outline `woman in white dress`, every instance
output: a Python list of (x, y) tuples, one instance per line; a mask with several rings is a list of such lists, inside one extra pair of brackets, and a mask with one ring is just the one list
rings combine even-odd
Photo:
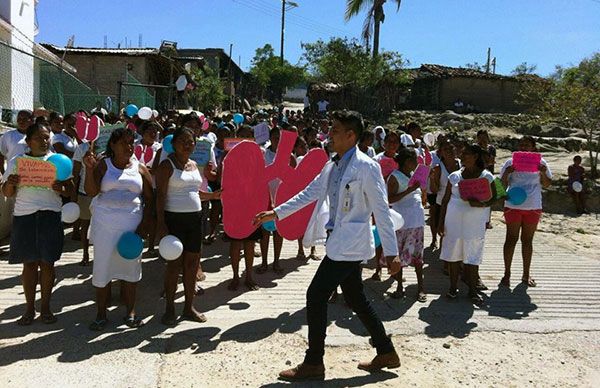
[(96, 331), (103, 330), (107, 323), (107, 304), (110, 298), (110, 281), (121, 280), (127, 309), (124, 323), (130, 327), (139, 327), (143, 325), (143, 321), (135, 315), (136, 284), (141, 280), (141, 254), (137, 259), (127, 260), (121, 257), (117, 250), (117, 242), (124, 233), (135, 231), (138, 235), (145, 237), (148, 229), (147, 224), (151, 216), (151, 206), (143, 206), (152, 203), (153, 197), (151, 176), (147, 168), (133, 157), (135, 135), (131, 129), (117, 128), (111, 134), (104, 159), (98, 160), (91, 154), (83, 159), (88, 173), (85, 178), (85, 190), (88, 195), (95, 197), (92, 202), (92, 218), (90, 228), (90, 237), (94, 247), (94, 259), (92, 283), (96, 290), (97, 317), (89, 328)]
[(492, 201), (482, 202), (473, 199), (467, 200), (462, 199), (459, 190), (459, 182), (465, 179), (486, 178), (490, 184), (493, 198), (495, 197), (495, 191), (493, 183), (494, 177), (485, 167), (483, 152), (478, 145), (469, 145), (464, 148), (461, 159), (463, 167), (448, 176), (448, 182), (442, 203), (438, 233), (444, 238), (441, 250), (440, 258), (448, 263), (448, 269), (450, 277), (450, 288), (446, 297), (453, 299), (458, 295), (458, 281), (461, 261), (464, 265), (463, 269), (469, 288), (469, 296), (474, 304), (479, 305), (483, 302), (477, 291), (478, 267), (482, 263), (488, 210)]

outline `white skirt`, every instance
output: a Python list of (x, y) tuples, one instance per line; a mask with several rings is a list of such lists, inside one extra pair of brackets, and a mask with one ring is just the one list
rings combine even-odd
[(101, 288), (106, 286), (111, 280), (122, 280), (133, 283), (141, 281), (142, 276), (141, 259), (141, 255), (137, 258), (132, 260), (128, 260), (121, 257), (117, 250), (117, 245), (118, 241), (125, 232), (135, 231), (142, 220), (142, 212), (138, 211), (130, 214), (126, 211), (113, 211), (100, 207), (94, 207), (93, 213), (90, 226), (90, 239), (94, 246), (93, 253), (93, 273), (92, 282), (93, 286)]
[(440, 259), (449, 262), (461, 262), (472, 265), (480, 265), (482, 261), (483, 257), (485, 239), (486, 225), (489, 215), (489, 208), (476, 208), (451, 200), (449, 204), (446, 212), (444, 229), (445, 233), (441, 248)]

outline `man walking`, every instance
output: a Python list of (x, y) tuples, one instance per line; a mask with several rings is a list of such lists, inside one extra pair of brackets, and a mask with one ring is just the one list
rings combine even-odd
[(374, 214), (386, 259), (392, 263), (391, 273), (398, 272), (400, 265), (396, 240), (387, 200), (386, 190), (379, 165), (361, 152), (357, 152), (357, 142), (364, 128), (361, 115), (355, 111), (333, 111), (333, 126), (329, 135), (330, 146), (337, 155), (326, 165), (321, 173), (304, 190), (288, 201), (272, 210), (259, 213), (255, 218), (255, 225), (277, 219), (283, 219), (317, 200), (317, 206), (307, 229), (303, 245), (314, 245), (320, 234), (314, 224), (317, 212), (326, 200), (329, 204), (329, 220), (325, 226), (327, 230), (326, 256), (320, 265), (307, 291), (307, 318), (309, 329), (309, 346), (302, 364), (280, 373), (280, 378), (293, 381), (325, 379), (325, 369), (323, 361), (327, 322), (327, 301), (332, 292), (340, 285), (346, 301), (370, 333), (377, 355), (373, 360), (359, 363), (358, 368), (369, 371), (374, 371), (384, 368), (395, 368), (400, 366), (399, 358), (390, 339), (387, 335), (381, 321), (365, 296), (361, 275), (360, 262), (375, 255), (374, 239), (371, 230), (371, 214)]

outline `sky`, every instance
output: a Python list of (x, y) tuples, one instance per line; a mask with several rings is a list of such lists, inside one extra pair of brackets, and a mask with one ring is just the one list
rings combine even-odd
[[(600, 50), (600, 0), (403, 0), (398, 13), (394, 1), (388, 0), (384, 7), (386, 18), (382, 26), (380, 45), (382, 49), (400, 52), (410, 63), (409, 67), (417, 67), (424, 63), (460, 66), (475, 62), (486, 63), (487, 48), (491, 47), (493, 57), (497, 57), (497, 73), (508, 74), (521, 62), (537, 65), (537, 73), (544, 76), (551, 74), (556, 65), (572, 65)], [(279, 55), (281, 21), (281, 0), (40, 0), (36, 11), (40, 32), (35, 41), (63, 46), (71, 35), (75, 35), (75, 47), (103, 47), (105, 35), (109, 47), (125, 46), (125, 39), (133, 47), (137, 47), (142, 33), (142, 47), (158, 47), (162, 40), (176, 41), (179, 48), (223, 48), (227, 52), (233, 43), (232, 58), (245, 70), (249, 69), (255, 49), (269, 42)], [(301, 44), (337, 37), (360, 38), (365, 12), (345, 23), (344, 14), (346, 0), (294, 0), (299, 6), (286, 12), (285, 45), (285, 59), (297, 64), (302, 55)]]

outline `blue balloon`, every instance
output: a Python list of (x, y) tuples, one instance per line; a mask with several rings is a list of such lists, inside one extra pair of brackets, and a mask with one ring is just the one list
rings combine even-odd
[(233, 121), (238, 125), (242, 124), (244, 121), (244, 115), (240, 113), (237, 113), (233, 115)]
[(126, 115), (131, 118), (137, 114), (139, 109), (135, 104), (130, 104), (126, 106), (125, 111)]
[(507, 192), (507, 197), (508, 201), (515, 205), (520, 205), (524, 203), (527, 198), (527, 194), (525, 190), (523, 188), (519, 187), (511, 187)]
[(210, 186), (207, 187), (207, 192), (210, 193), (212, 193), (213, 192)]
[(47, 161), (51, 163), (55, 166), (56, 170), (56, 179), (60, 181), (67, 180), (72, 174), (73, 164), (70, 158), (63, 154), (57, 153), (50, 156)]
[(267, 222), (262, 224), (262, 226), (266, 231), (271, 232), (275, 232), (276, 230), (276, 226), (275, 221), (269, 221)]
[(372, 227), (373, 238), (374, 236), (375, 247), (379, 247), (381, 244), (381, 242), (379, 234), (376, 226), (374, 224)]
[(125, 232), (121, 237), (118, 242), (117, 246), (117, 250), (120, 256), (128, 260), (132, 260), (137, 258), (141, 255), (143, 248), (144, 243), (140, 236), (133, 232)]
[(174, 152), (174, 149), (172, 144), (173, 134), (169, 135), (164, 138), (162, 147), (165, 152), (167, 152), (167, 154), (170, 154)]

